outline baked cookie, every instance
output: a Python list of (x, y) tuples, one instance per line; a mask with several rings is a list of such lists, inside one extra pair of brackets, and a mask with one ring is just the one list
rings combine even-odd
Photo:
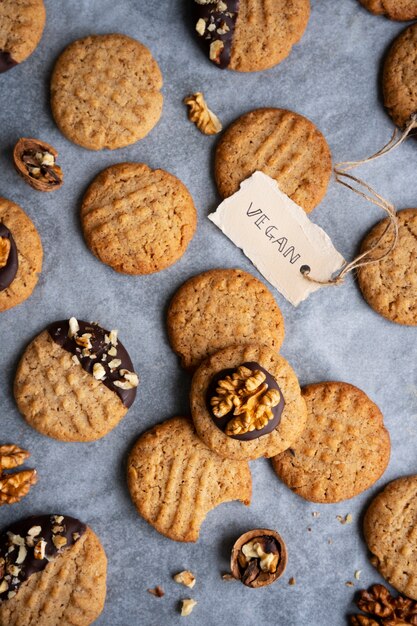
[(5, 626), (58, 626), (88, 626), (97, 619), (103, 609), (106, 595), (106, 581), (107, 559), (103, 548), (98, 538), (92, 530), (78, 520), (71, 517), (60, 515), (45, 515), (31, 517), (13, 524), (3, 531), (0, 537), (0, 625)]
[(383, 72), (383, 85), (384, 103), (395, 124), (401, 128), (405, 127), (417, 110), (417, 74), (415, 70), (415, 65), (417, 58), (417, 24), (413, 24), (404, 30), (396, 39), (390, 49), (385, 61)]
[(192, 416), (197, 433), (207, 446), (222, 457), (237, 460), (250, 460), (262, 457), (271, 457), (287, 449), (297, 441), (304, 429), (307, 417), (305, 405), (296, 375), (286, 360), (268, 347), (253, 345), (240, 345), (229, 347), (216, 353), (203, 362), (193, 376), (190, 398)]
[(183, 183), (173, 175), (161, 169), (153, 170), (145, 164), (137, 163), (123, 163), (106, 168), (94, 180), (85, 194), (81, 209), (81, 220), (85, 238), (88, 245), (97, 258), (117, 271), (128, 274), (148, 274), (160, 271), (170, 266), (180, 259), (185, 252), (195, 232), (197, 221), (197, 216), (192, 197)]
[(130, 494), (139, 514), (159, 532), (174, 541), (193, 542), (198, 539), (201, 526), (208, 512), (223, 502), (239, 500), (246, 505), (250, 504), (252, 489), (250, 468), (247, 463), (239, 461), (226, 461), (210, 451), (197, 436), (190, 418), (176, 417), (166, 421), (143, 434), (137, 441), (128, 458), (127, 478)]
[[(406, 209), (397, 213), (399, 229), (399, 238), (396, 248), (384, 259), (379, 262), (358, 269), (358, 280), (359, 286), (365, 299), (374, 310), (393, 322), (406, 325), (417, 325), (417, 209)], [(393, 239), (392, 227), (383, 235), (389, 223), (388, 217), (377, 224), (365, 238), (362, 244), (362, 251), (367, 250), (377, 243), (378, 239), (382, 236), (382, 240), (374, 253), (379, 256), (384, 249), (388, 249)]]
[(158, 64), (144, 45), (132, 38), (119, 34), (90, 36), (76, 41), (67, 47), (56, 62), (51, 81), (51, 103), (53, 115), (58, 126), (65, 136), (75, 143), (91, 150), (114, 149), (132, 144), (146, 136), (158, 122), (162, 111), (163, 97), (160, 91), (162, 87), (162, 77)]
[(273, 67), (288, 56), (292, 48), (301, 38), (306, 28), (310, 13), (310, 0), (275, 0), (271, 2), (264, 0), (194, 0), (195, 16), (195, 28), (197, 35), (207, 52), (210, 60), (222, 68), (227, 68), (243, 72), (259, 71)]
[(14, 384), (14, 394), (19, 410), (30, 425), (43, 434), (62, 441), (94, 441), (104, 436), (114, 428), (124, 416), (135, 399), (138, 377), (134, 372), (132, 362), (126, 350), (117, 337), (117, 331), (107, 331), (95, 323), (89, 323), (72, 319), (53, 323), (29, 344), (18, 366)]
[(42, 268), (43, 252), (41, 241), (38, 233), (32, 221), (18, 205), (0, 196), (0, 312), (5, 311), (25, 301), (32, 293), (37, 283)]
[(329, 147), (324, 137), (311, 121), (296, 113), (284, 109), (265, 108), (251, 111), (237, 119), (222, 135), (215, 153), (215, 178), (220, 195), (224, 198), (232, 195), (239, 189), (240, 183), (258, 170), (263, 172), (276, 180), (282, 190), (308, 213), (324, 198), (332, 172), (332, 161)]
[(416, 525), (417, 511), (417, 475), (412, 475), (395, 480), (388, 484), (385, 488), (372, 502), (365, 515), (364, 522), (364, 535), (369, 549), (373, 555), (371, 562), (385, 579), (396, 589), (410, 598), (417, 600), (417, 529)]
[(417, 0), (359, 0), (362, 5), (372, 13), (376, 15), (383, 15), (393, 20), (402, 21), (412, 20), (417, 18)]
[(35, 49), (40, 41), (43, 33), (46, 17), (46, 13), (43, 0), (3, 0), (0, 3), (0, 73), (4, 72), (8, 70), (27, 59)]
[(277, 351), (279, 350), (284, 338), (284, 318), (272, 294), (262, 282), (250, 274), (238, 269), (215, 269), (196, 276), (190, 279), (181, 286), (172, 299), (167, 314), (167, 324), (170, 342), (173, 349), (180, 357), (182, 366), (192, 371), (208, 356), (232, 344), (246, 344), (251, 343), (264, 344)]
[(287, 486), (306, 500), (322, 503), (334, 503), (352, 498), (372, 486), (382, 475), (388, 465), (390, 454), (390, 437), (384, 426), (383, 417), (378, 407), (358, 387), (342, 382), (326, 382), (306, 386), (301, 392), (307, 406), (307, 425), (302, 434), (290, 448), (273, 459), (274, 470)]

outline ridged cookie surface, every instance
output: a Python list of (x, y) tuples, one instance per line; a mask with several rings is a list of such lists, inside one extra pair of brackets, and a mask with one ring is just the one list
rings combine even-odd
[(203, 359), (221, 349), (233, 344), (246, 344), (251, 343), (264, 344), (277, 351), (281, 348), (285, 333), (283, 316), (272, 294), (262, 282), (250, 274), (238, 269), (218, 269), (205, 272), (190, 279), (180, 287), (171, 301), (167, 316), (167, 325), (171, 344), (175, 352), (181, 357), (182, 365), (188, 369), (195, 369)]
[[(358, 269), (358, 283), (364, 297), (371, 307), (386, 318), (399, 324), (410, 325), (417, 325), (417, 209), (407, 209), (398, 212), (399, 238), (396, 248), (384, 259), (377, 263), (371, 264)], [(393, 240), (392, 228), (384, 235), (385, 230), (390, 222), (386, 219), (377, 224), (364, 239), (361, 247), (362, 251), (368, 249), (377, 243), (381, 236), (383, 237), (375, 252), (379, 256), (384, 250), (388, 249)]]
[(46, 565), (45, 569), (32, 575), (22, 584), (14, 597), (0, 603), (0, 626), (88, 626), (94, 622), (103, 610), (106, 594), (106, 579), (107, 561), (105, 553), (98, 538), (91, 529), (87, 528), (85, 534), (71, 547)]
[(119, 34), (90, 36), (76, 41), (67, 47), (56, 62), (51, 81), (51, 103), (53, 115), (57, 124), (66, 137), (75, 143), (92, 150), (113, 149), (129, 145), (146, 136), (159, 120), (162, 110), (163, 97), (160, 91), (162, 87), (162, 77), (158, 64), (144, 45), (132, 38)]
[(250, 504), (252, 488), (249, 465), (245, 462), (224, 460), (209, 450), (197, 436), (190, 419), (177, 417), (164, 422), (141, 436), (131, 451), (128, 461), (127, 477), (130, 494), (139, 514), (160, 533), (175, 541), (192, 542), (198, 540), (200, 528), (208, 512), (221, 503), (238, 499), (246, 505)]
[(97, 176), (88, 189), (82, 202), (81, 217), (85, 239), (92, 252), (103, 262), (119, 272), (130, 274), (148, 274), (160, 271), (178, 261), (185, 252), (195, 232), (197, 221), (197, 216), (192, 197), (183, 183), (173, 175), (161, 169), (153, 170), (145, 164), (137, 163), (122, 163), (105, 169)]
[(363, 6), (376, 15), (383, 15), (393, 20), (403, 21), (412, 20), (417, 18), (417, 0), (359, 0)]
[(417, 24), (413, 24), (404, 30), (396, 39), (392, 45), (386, 58), (383, 71), (383, 85), (384, 103), (395, 124), (401, 128), (405, 127), (417, 110)]
[(0, 312), (7, 310), (25, 301), (32, 293), (38, 281), (42, 267), (43, 251), (39, 235), (32, 221), (18, 205), (0, 196), (0, 223), (7, 227), (11, 233), (16, 244), (18, 260), (18, 268), (14, 279), (6, 289), (0, 290)]
[(273, 459), (274, 470), (287, 486), (299, 495), (309, 501), (326, 503), (342, 501), (353, 497), (366, 490), (379, 479), (387, 467), (390, 456), (390, 437), (383, 423), (383, 417), (378, 407), (358, 388), (346, 383), (338, 382), (326, 382), (306, 386), (303, 390), (303, 397), (307, 406), (307, 425), (301, 435), (288, 450)]
[(36, 48), (42, 36), (46, 17), (46, 13), (43, 0), (3, 0), (0, 3), (0, 73), (3, 72), (17, 64), (23, 62)]
[[(276, 352), (265, 346), (253, 345), (238, 345), (229, 347), (216, 353), (204, 361), (197, 370), (193, 377), (190, 397), (191, 411), (197, 433), (206, 444), (217, 454), (225, 458), (238, 460), (252, 460), (263, 456), (267, 458), (278, 454), (292, 445), (300, 436), (305, 426), (307, 416), (305, 403), (302, 397), (297, 377), (288, 362)], [(263, 368), (274, 378), (282, 393), (285, 404), (279, 423), (272, 432), (249, 441), (241, 441), (228, 436), (216, 425), (215, 420), (207, 406), (207, 395), (209, 387), (214, 377), (224, 370), (234, 369), (247, 362), (257, 363)]]
[(283, 191), (308, 213), (324, 198), (332, 171), (332, 162), (329, 147), (324, 137), (310, 120), (294, 112), (281, 109), (265, 108), (251, 111), (237, 119), (223, 134), (216, 149), (215, 160), (215, 178), (219, 192), (222, 197), (227, 197), (238, 191), (241, 182), (258, 170), (263, 172), (276, 180)]
[(385, 579), (398, 591), (417, 601), (417, 475), (399, 478), (388, 484), (384, 490), (373, 500), (366, 513), (364, 520), (364, 535), (369, 549), (373, 555), (371, 561)]
[(91, 441), (101, 438), (116, 426), (126, 413), (127, 409), (118, 396), (74, 361), (70, 353), (53, 341), (46, 329), (30, 343), (22, 357), (17, 370), (14, 385), (14, 394), (19, 410), (30, 425), (43, 434), (64, 441)]

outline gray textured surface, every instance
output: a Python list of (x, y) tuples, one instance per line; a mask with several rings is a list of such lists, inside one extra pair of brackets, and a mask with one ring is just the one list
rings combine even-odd
[[(369, 563), (360, 530), (361, 515), (370, 497), (391, 478), (417, 471), (415, 448), (417, 411), (416, 362), (416, 329), (392, 325), (373, 312), (363, 300), (351, 277), (343, 287), (319, 291), (296, 310), (276, 294), (285, 317), (287, 333), (282, 352), (294, 367), (302, 383), (338, 378), (360, 386), (382, 409), (392, 438), (393, 454), (387, 473), (375, 488), (354, 500), (337, 505), (315, 506), (296, 497), (276, 479), (267, 460), (252, 463), (254, 499), (250, 509), (236, 503), (224, 505), (208, 515), (197, 545), (179, 545), (160, 536), (136, 514), (125, 487), (124, 464), (127, 452), (139, 434), (165, 417), (188, 412), (187, 396), (189, 381), (168, 345), (164, 324), (165, 309), (172, 293), (187, 277), (212, 267), (241, 267), (257, 274), (242, 254), (205, 218), (218, 202), (211, 170), (214, 139), (203, 136), (187, 121), (182, 99), (189, 92), (203, 90), (211, 107), (226, 124), (255, 106), (284, 106), (309, 116), (326, 135), (336, 160), (361, 158), (387, 141), (393, 127), (380, 102), (378, 78), (383, 51), (403, 26), (370, 15), (353, 0), (312, 0), (312, 16), (304, 39), (284, 63), (270, 71), (245, 76), (221, 71), (211, 65), (199, 51), (185, 24), (186, 2), (179, 0), (46, 0), (48, 20), (42, 43), (30, 60), (0, 77), (0, 194), (18, 202), (34, 220), (42, 237), (45, 254), (44, 269), (38, 287), (28, 302), (0, 316), (0, 442), (14, 442), (32, 451), (31, 465), (39, 470), (39, 483), (21, 504), (0, 509), (0, 525), (34, 512), (61, 512), (78, 516), (89, 523), (101, 538), (109, 557), (108, 592), (105, 610), (97, 624), (109, 626), (156, 626), (183, 623), (176, 612), (179, 599), (191, 595), (199, 601), (187, 624), (343, 626), (354, 591), (344, 585), (361, 568), (361, 587), (381, 579)], [(11, 393), (16, 361), (27, 343), (51, 321), (72, 315), (101, 321), (104, 326), (117, 327), (142, 379), (137, 401), (117, 429), (94, 444), (62, 444), (35, 433), (19, 416)], [(165, 79), (163, 118), (150, 135), (134, 146), (114, 152), (92, 153), (71, 144), (56, 130), (48, 105), (48, 82), (54, 59), (69, 42), (82, 35), (122, 31), (148, 44), (160, 64)], [(181, 178), (194, 196), (200, 219), (197, 233), (184, 258), (172, 268), (154, 276), (139, 278), (118, 275), (94, 259), (83, 242), (77, 212), (82, 194), (94, 175), (107, 165), (125, 160), (137, 160), (167, 169)], [(220, 573), (226, 570), (231, 541), (244, 530), (261, 526), (278, 528), (287, 542), (290, 563), (282, 580), (270, 588), (254, 591), (221, 580)], [(379, 211), (332, 183), (324, 201), (311, 217), (327, 231), (346, 258), (351, 258), (366, 230), (380, 218)], [(10, 151), (19, 136), (35, 136), (57, 147), (65, 174), (65, 188), (49, 195), (30, 190), (14, 173)], [(384, 161), (365, 167), (360, 173), (400, 208), (415, 206), (415, 144), (412, 140)], [(170, 581), (171, 574), (187, 566), (197, 574), (197, 583), (192, 593)], [(167, 590), (163, 600), (150, 596), (145, 589), (160, 583)], [(353, 514), (353, 523), (342, 527), (335, 516)], [(298, 580), (295, 588), (286, 584), (292, 575)], [(312, 519), (311, 511), (320, 511), (320, 517)]]

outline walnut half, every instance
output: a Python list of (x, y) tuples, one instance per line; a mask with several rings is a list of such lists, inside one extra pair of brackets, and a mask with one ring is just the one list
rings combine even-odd
[(185, 98), (184, 102), (189, 108), (188, 114), (189, 120), (196, 124), (197, 127), (203, 134), (210, 135), (216, 134), (222, 130), (222, 124), (216, 115), (209, 109), (202, 93), (198, 92)]
[(0, 507), (4, 504), (11, 504), (19, 502), (23, 497), (27, 495), (32, 485), (36, 484), (37, 480), (37, 474), (36, 470), (26, 470), (14, 473), (2, 473), (6, 469), (12, 469), (23, 464), (30, 455), (27, 451), (22, 449), (15, 445), (0, 445)]

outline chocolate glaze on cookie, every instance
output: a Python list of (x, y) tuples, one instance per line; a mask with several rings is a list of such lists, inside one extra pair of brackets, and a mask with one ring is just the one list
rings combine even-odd
[[(254, 440), (264, 435), (271, 433), (279, 424), (281, 420), (281, 416), (285, 405), (285, 401), (281, 390), (275, 378), (266, 370), (262, 366), (255, 362), (246, 362), (241, 365), (247, 368), (254, 372), (258, 370), (265, 374), (266, 377), (265, 382), (268, 386), (268, 390), (275, 389), (279, 391), (280, 395), (280, 402), (274, 407), (272, 407), (273, 417), (263, 429), (259, 430), (255, 430), (239, 435), (227, 435), (231, 438), (243, 441), (249, 441)], [(225, 432), (227, 426), (233, 415), (233, 409), (221, 418), (215, 416), (212, 409), (211, 402), (212, 397), (216, 395), (216, 389), (220, 380), (224, 379), (227, 376), (231, 376), (235, 373), (237, 368), (224, 369), (214, 376), (209, 385), (206, 397), (206, 402), (209, 412), (212, 417), (214, 422), (219, 429)]]
[(0, 222), (0, 238), (8, 239), (10, 242), (10, 250), (6, 265), (0, 269), (0, 291), (5, 290), (13, 282), (18, 270), (18, 256), (16, 244), (11, 232), (4, 224)]
[[(205, 48), (209, 49), (209, 58), (222, 69), (227, 68), (230, 63), (233, 39), (239, 4), (239, 0), (213, 0), (203, 3), (198, 0), (194, 0), (195, 4), (196, 30)], [(214, 42), (221, 42), (222, 46), (218, 43), (219, 52), (215, 55), (216, 44), (211, 47)]]
[(14, 60), (10, 53), (5, 51), (0, 51), (0, 73), (6, 72), (8, 70), (12, 68), (18, 64), (18, 62)]
[[(119, 387), (120, 384), (128, 386), (126, 383), (125, 372), (134, 374), (133, 364), (123, 344), (117, 340), (112, 344), (111, 333), (97, 324), (78, 320), (79, 330), (74, 336), (70, 337), (70, 325), (68, 320), (62, 320), (49, 325), (47, 329), (53, 341), (69, 352), (77, 357), (84, 370), (94, 375), (94, 365), (99, 364), (104, 368), (105, 376), (99, 379), (107, 387), (118, 395), (124, 405), (128, 408), (133, 404), (136, 396), (136, 385), (129, 388)], [(115, 360), (121, 360), (120, 364), (113, 368), (109, 365)], [(90, 335), (92, 336), (83, 338), (83, 335)], [(87, 347), (83, 344), (86, 339)]]
[[(86, 531), (87, 526), (75, 518), (52, 514), (54, 515), (35, 516), (16, 522), (4, 530), (0, 536), (0, 602), (14, 597), (21, 584), (32, 575), (45, 569), (49, 561), (54, 559), (58, 554), (74, 545)], [(41, 556), (44, 550), (43, 558), (35, 558)], [(46, 543), (41, 545), (41, 541)]]

